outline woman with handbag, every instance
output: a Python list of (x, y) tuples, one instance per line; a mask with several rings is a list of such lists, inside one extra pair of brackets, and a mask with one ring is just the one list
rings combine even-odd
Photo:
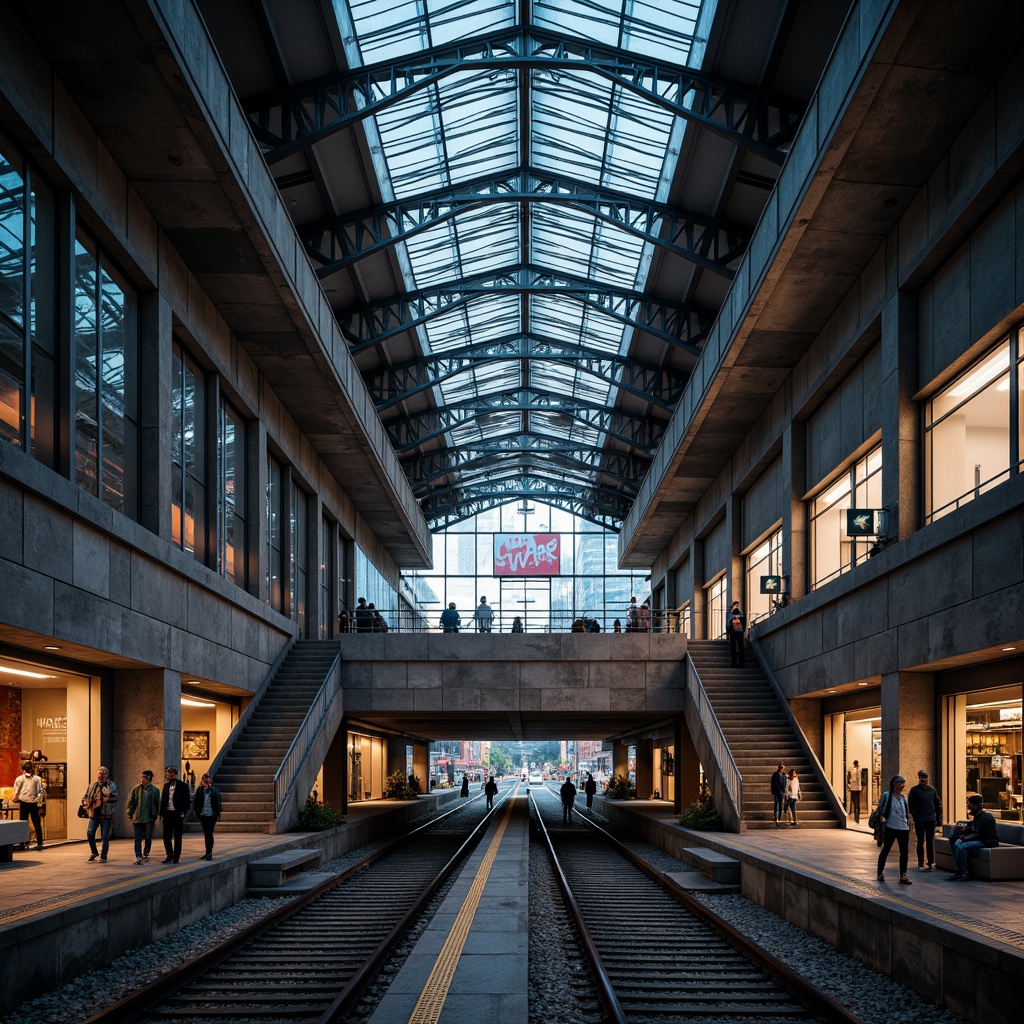
[(887, 857), (894, 843), (899, 847), (899, 883), (908, 885), (913, 884), (907, 875), (909, 849), (910, 817), (906, 798), (903, 793), (907, 781), (901, 774), (892, 777), (888, 791), (882, 796), (878, 808), (879, 820), (884, 828), (882, 844), (877, 863), (877, 881), (884, 882), (884, 869)]

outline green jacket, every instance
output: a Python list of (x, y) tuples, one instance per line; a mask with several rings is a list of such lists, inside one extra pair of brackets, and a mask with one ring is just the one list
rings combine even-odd
[(131, 822), (141, 824), (156, 821), (159, 816), (160, 790), (154, 783), (139, 784), (131, 791), (126, 808), (127, 817)]

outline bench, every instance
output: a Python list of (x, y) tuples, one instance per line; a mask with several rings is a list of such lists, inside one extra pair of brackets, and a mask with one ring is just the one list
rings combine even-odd
[[(1024, 826), (997, 820), (996, 825), (1000, 846), (969, 851), (969, 868), (971, 876), (989, 880), (1001, 880), (1024, 879)], [(954, 867), (952, 849), (948, 838), (953, 826), (943, 825), (943, 837), (936, 837), (935, 844), (936, 866), (941, 869), (953, 871)]]
[(16, 821), (0, 820), (0, 863), (12, 862), (13, 858), (13, 846), (28, 843), (29, 839), (29, 821)]
[(318, 866), (322, 857), (322, 851), (318, 849), (293, 849), (250, 862), (248, 866), (248, 887), (262, 889), (280, 887), (293, 876)]

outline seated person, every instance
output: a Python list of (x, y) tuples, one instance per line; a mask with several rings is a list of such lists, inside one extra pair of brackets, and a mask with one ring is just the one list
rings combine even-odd
[(983, 809), (983, 798), (979, 795), (968, 796), (968, 812), (973, 819), (967, 832), (959, 838), (952, 842), (955, 872), (948, 880), (964, 881), (969, 879), (968, 860), (970, 850), (984, 847), (989, 848), (999, 847), (998, 835), (994, 816)]

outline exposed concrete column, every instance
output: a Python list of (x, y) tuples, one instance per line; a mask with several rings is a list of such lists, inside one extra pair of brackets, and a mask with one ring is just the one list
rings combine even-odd
[(700, 778), (700, 761), (692, 738), (689, 732), (684, 716), (680, 715), (675, 718), (675, 796), (674, 809), (677, 814), (699, 798)]
[(120, 836), (133, 834), (130, 826), (126, 821), (123, 810), (131, 789), (137, 784), (139, 773), (146, 768), (153, 770), (157, 780), (162, 779), (165, 765), (181, 763), (181, 674), (168, 670), (156, 669), (134, 670), (115, 670), (110, 722), (111, 740), (110, 772), (120, 791), (121, 806), (114, 818), (114, 834)]
[(423, 742), (414, 742), (412, 758), (413, 764), (412, 773), (420, 780), (423, 793), (429, 792), (430, 773), (429, 768), (429, 745)]
[(647, 799), (651, 797), (654, 787), (653, 754), (654, 749), (653, 740), (638, 738), (636, 742), (636, 790), (638, 799)]
[(919, 528), (918, 512), (921, 490), (921, 472), (922, 426), (918, 405), (912, 398), (918, 389), (918, 297), (901, 291), (895, 294), (882, 311), (882, 385), (882, 499), (890, 514), (887, 536), (891, 539), (905, 538)]
[(407, 745), (404, 738), (391, 736), (387, 740), (387, 775), (389, 776), (397, 772), (401, 774), (403, 779), (407, 779)]
[(807, 550), (807, 506), (803, 499), (806, 489), (806, 425), (802, 422), (792, 422), (784, 429), (782, 463), (785, 492), (789, 494), (789, 501), (783, 506), (783, 523), (782, 556), (783, 572), (790, 577), (790, 600), (797, 600), (806, 595), (808, 583)]
[(698, 639), (707, 638), (707, 593), (704, 587), (705, 559), (705, 545), (703, 540), (695, 537), (692, 542), (690, 558), (692, 586), (691, 621), (691, 637)]
[(328, 750), (323, 763), (322, 778), (323, 789), (322, 798), (324, 803), (332, 806), (342, 814), (348, 813), (348, 789), (349, 767), (347, 740), (348, 732), (344, 721), (339, 728)]
[(624, 778), (628, 778), (628, 746), (621, 742), (617, 741), (613, 744), (612, 755), (612, 774), (621, 776)]
[(725, 503), (726, 513), (726, 530), (730, 540), (729, 583), (729, 594), (727, 600), (727, 607), (734, 601), (739, 600), (742, 608), (747, 609), (748, 598), (745, 592), (745, 568), (742, 553), (742, 497), (733, 493)]
[(909, 784), (916, 783), (916, 772), (923, 768), (935, 775), (936, 700), (934, 674), (920, 672), (894, 672), (881, 675), (882, 754), (881, 785), (886, 790), (890, 778), (897, 773), (905, 776)]
[(171, 365), (173, 330), (171, 306), (156, 292), (144, 292), (139, 297), (140, 362), (139, 429), (140, 465), (146, 467), (140, 478), (140, 524), (162, 539), (169, 540), (172, 532), (171, 515), (171, 468), (169, 454), (171, 450)]

